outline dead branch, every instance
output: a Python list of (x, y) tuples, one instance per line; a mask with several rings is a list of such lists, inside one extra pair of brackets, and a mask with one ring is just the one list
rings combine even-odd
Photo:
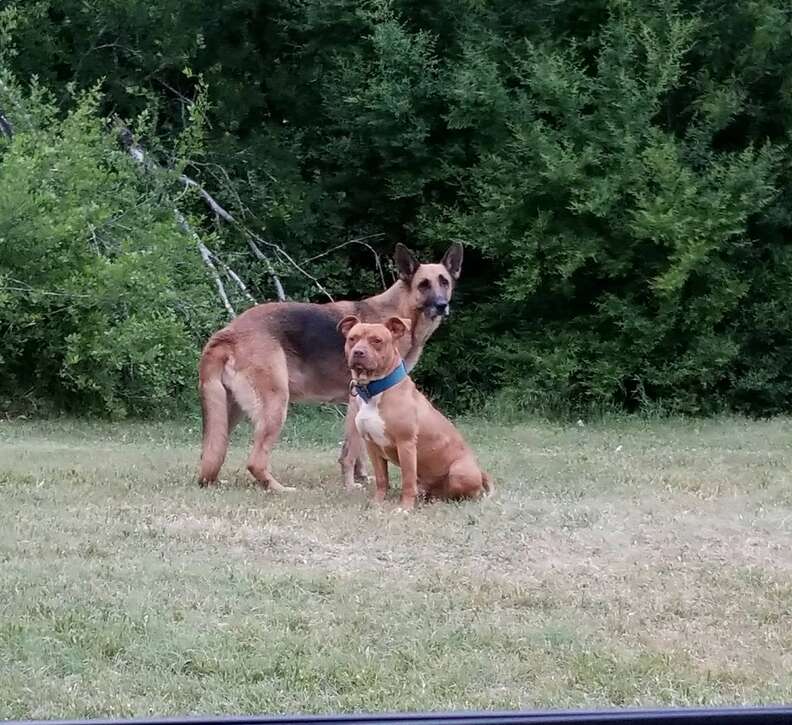
[(282, 302), (286, 300), (285, 292), (279, 279), (272, 269), (270, 261), (263, 253), (252, 238), (248, 237), (247, 241), (252, 252), (257, 259), (264, 262), (270, 270), (274, 285), (275, 285), (278, 300)]
[(354, 244), (358, 244), (365, 247), (371, 251), (374, 257), (375, 262), (381, 281), (383, 289), (386, 289), (388, 286), (386, 282), (381, 262), (380, 256), (374, 248), (369, 244), (364, 241), (366, 240), (384, 236), (384, 233), (376, 233), (341, 243), (321, 253), (302, 261), (301, 264), (305, 265), (310, 262), (326, 256), (346, 246)]
[(2, 108), (0, 108), (0, 134), (11, 140), (13, 136), (13, 127), (11, 123), (7, 118), (3, 112)]
[(194, 101), (188, 97), (184, 95), (172, 86), (160, 78), (155, 76), (154, 80), (161, 84), (165, 88), (170, 91), (182, 101), (186, 106), (190, 107), (194, 105)]
[(235, 220), (232, 215), (225, 210), (202, 186), (188, 176), (181, 174), (178, 179), (188, 188), (194, 188), (207, 204), (215, 215), (228, 223), (235, 224)]
[[(274, 286), (279, 301), (286, 301), (286, 295), (282, 284), (272, 265), (270, 258), (262, 251), (259, 245), (263, 245), (271, 249), (291, 266), (308, 279), (333, 303), (334, 299), (324, 286), (278, 244), (264, 239), (238, 220), (219, 203), (206, 189), (193, 179), (185, 174), (180, 174), (179, 179), (186, 189), (194, 189), (205, 202), (216, 217), (236, 227), (243, 232), (253, 255), (266, 265)], [(135, 143), (130, 130), (121, 126), (120, 133), (122, 142), (136, 160), (147, 165), (152, 164), (139, 145)], [(358, 243), (368, 247), (374, 255), (384, 289), (386, 285), (379, 257), (374, 249), (362, 240), (382, 235), (376, 234), (343, 243), (334, 249), (340, 248), (349, 244)], [(246, 295), (247, 290), (237, 276), (228, 275), (238, 284)], [(324, 256), (330, 251), (313, 258)]]
[(330, 301), (333, 302), (333, 298), (324, 286), (318, 281), (319, 280), (304, 269), (286, 252), (278, 245), (272, 242), (265, 240), (241, 224), (239, 224), (240, 228), (248, 234), (250, 238), (256, 242), (267, 246), (274, 249), (276, 253), (280, 255), (290, 263), (293, 267), (307, 278), (311, 280), (320, 291), (327, 296)]
[[(304, 276), (313, 282), (316, 287), (332, 302), (333, 298), (324, 286), (314, 276), (309, 273), (286, 252), (280, 245), (264, 239), (237, 220), (227, 212), (204, 190), (198, 187), (208, 198), (204, 197), (216, 214), (222, 218), (233, 223), (246, 235), (249, 246), (255, 257), (265, 263), (273, 279), (279, 301), (285, 301), (286, 297), (282, 286), (273, 269), (269, 259), (261, 250), (256, 242), (272, 249), (288, 263)], [(221, 171), (229, 188), (233, 190), (228, 174), (220, 165), (212, 164)], [(237, 200), (243, 214), (247, 212), (250, 216), (253, 216), (237, 194)], [(228, 216), (223, 216), (219, 211), (223, 212)]]
[[(207, 204), (217, 217), (230, 224), (237, 227), (245, 233), (250, 248), (256, 258), (265, 264), (275, 287), (278, 300), (282, 302), (287, 299), (281, 282), (272, 265), (270, 260), (256, 245), (252, 237), (256, 236), (239, 222), (215, 200), (213, 196), (194, 180), (182, 173), (179, 178), (187, 188), (194, 188)], [(278, 251), (282, 252), (278, 246), (274, 245)]]
[[(223, 208), (209, 192), (194, 180), (182, 173), (179, 178), (186, 188), (191, 188), (196, 190), (200, 197), (204, 200), (216, 217), (240, 229), (245, 233), (248, 243), (257, 259), (265, 263), (275, 288), (278, 300), (282, 302), (287, 299), (281, 282), (271, 263), (270, 259), (257, 248), (251, 237), (252, 233), (236, 220), (233, 215)], [(247, 295), (247, 290), (234, 273), (233, 277)]]
[[(191, 227), (182, 213), (174, 206), (173, 212), (180, 229), (188, 236), (192, 238), (196, 244), (203, 260), (213, 278), (220, 298), (230, 317), (235, 319), (236, 313), (228, 298), (225, 288), (217, 268), (212, 260), (213, 254), (200, 238), (196, 231)], [(156, 172), (163, 171), (158, 165), (151, 161), (140, 145), (135, 142), (131, 132), (126, 128), (121, 128), (120, 133), (121, 143), (127, 150), (131, 157), (149, 171)]]
[(178, 224), (184, 233), (193, 238), (198, 248), (204, 262), (209, 269), (214, 279), (220, 298), (230, 317), (235, 318), (236, 314), (228, 298), (221, 278), (217, 269), (212, 260), (213, 254), (203, 242), (195, 231), (189, 224), (181, 212), (174, 208), (174, 214)]
[[(19, 102), (13, 92), (4, 81), (0, 77), (0, 91), (14, 108), (17, 125), (21, 117), (29, 128), (32, 124), (29, 114)], [(2, 126), (2, 132), (8, 139), (12, 138), (14, 131), (14, 126), (0, 108), (0, 126)]]
[(246, 286), (237, 273), (222, 261), (216, 254), (212, 252), (212, 256), (217, 263), (221, 266), (226, 275), (232, 279), (237, 285), (242, 293), (251, 303), (256, 304), (256, 300), (249, 292)]

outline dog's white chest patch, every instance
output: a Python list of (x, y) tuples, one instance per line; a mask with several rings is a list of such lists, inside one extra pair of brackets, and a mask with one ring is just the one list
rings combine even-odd
[(385, 424), (379, 412), (379, 396), (375, 396), (374, 398), (367, 402), (360, 401), (359, 408), (355, 418), (356, 427), (361, 436), (365, 439), (373, 442), (382, 447), (384, 447), (389, 444), (389, 440), (385, 430)]

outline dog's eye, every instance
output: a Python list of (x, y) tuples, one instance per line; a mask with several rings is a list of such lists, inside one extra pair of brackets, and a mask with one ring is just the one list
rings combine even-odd
[(449, 282), (448, 279), (441, 275), (439, 278), (439, 282), (441, 286), (445, 288), (449, 286)]
[(382, 338), (376, 337), (371, 339), (372, 344), (377, 345), (383, 344), (381, 343), (383, 342)]
[(353, 344), (357, 342), (359, 340), (359, 336), (358, 335), (348, 336), (348, 341)]
[(425, 290), (429, 289), (430, 285), (430, 283), (427, 279), (423, 279), (418, 285), (419, 290), (425, 291)]

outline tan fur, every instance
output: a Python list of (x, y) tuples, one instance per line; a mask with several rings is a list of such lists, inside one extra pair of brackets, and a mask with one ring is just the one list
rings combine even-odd
[[(358, 302), (345, 301), (325, 304), (265, 303), (249, 309), (211, 337), (203, 351), (199, 368), (199, 386), (203, 415), (203, 443), (199, 478), (202, 486), (216, 482), (226, 454), (229, 434), (243, 414), (253, 422), (253, 444), (247, 468), (259, 484), (274, 490), (286, 490), (270, 472), (270, 454), (279, 437), (290, 401), (347, 403), (350, 374), (344, 358), (343, 341), (336, 329), (337, 322), (346, 315), (355, 314), (365, 320), (378, 321), (395, 316), (410, 319), (413, 333), (401, 339), (400, 351), (409, 367), (416, 364), (426, 342), (441, 323), (443, 315), (437, 312), (436, 304), (450, 300), (461, 269), (462, 245), (455, 244), (447, 252), (442, 263), (420, 265), (405, 247), (398, 245), (396, 259), (401, 278), (383, 293)], [(365, 477), (364, 446), (356, 430), (353, 410), (347, 417), (344, 443), (340, 461), (345, 485), (352, 487), (356, 477)]]
[[(477, 498), (494, 492), (494, 486), (489, 476), (481, 470), (473, 453), (453, 424), (438, 411), (408, 377), (368, 401), (359, 400), (357, 404), (356, 425), (367, 446), (376, 480), (375, 500), (383, 502), (389, 485), (388, 462), (400, 466), (402, 474), (401, 506), (406, 510), (413, 508), (417, 495), (447, 499)], [(353, 379), (362, 384), (385, 377), (397, 367), (401, 359), (400, 340), (409, 334), (410, 320), (393, 317), (384, 324), (363, 324), (356, 316), (350, 316), (339, 322), (339, 328), (346, 338), (345, 351)]]

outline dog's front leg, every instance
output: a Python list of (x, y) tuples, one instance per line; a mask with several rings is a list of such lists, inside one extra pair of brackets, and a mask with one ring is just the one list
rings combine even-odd
[(368, 480), (364, 463), (365, 445), (355, 425), (355, 419), (358, 409), (357, 397), (350, 397), (345, 418), (345, 430), (343, 444), (339, 461), (345, 488), (349, 490), (360, 488), (361, 483)]
[(417, 494), (417, 449), (415, 440), (411, 440), (397, 445), (397, 450), (401, 472), (402, 482), (401, 507), (405, 510), (410, 510), (414, 507)]
[(376, 489), (374, 498), (375, 502), (380, 503), (384, 501), (389, 487), (389, 480), (388, 463), (377, 445), (367, 441), (367, 447), (375, 477), (376, 485)]

